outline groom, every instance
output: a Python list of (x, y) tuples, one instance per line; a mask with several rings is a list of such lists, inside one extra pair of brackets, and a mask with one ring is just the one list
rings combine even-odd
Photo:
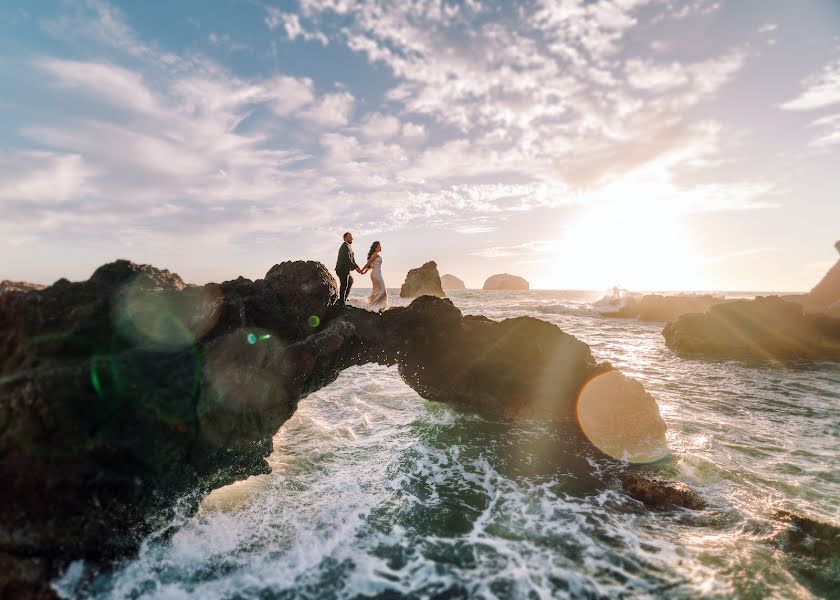
[(336, 267), (336, 272), (338, 276), (340, 284), (339, 301), (339, 306), (345, 306), (347, 298), (353, 283), (353, 279), (350, 273), (353, 269), (361, 274), (361, 270), (355, 261), (352, 247), (353, 237), (350, 232), (346, 232), (343, 236), (344, 241), (339, 249)]

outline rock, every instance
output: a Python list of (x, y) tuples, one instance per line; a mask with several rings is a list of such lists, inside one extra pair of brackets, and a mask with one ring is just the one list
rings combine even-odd
[(702, 313), (712, 306), (723, 303), (724, 299), (710, 295), (701, 295), (683, 294), (666, 296), (654, 294), (643, 296), (640, 300), (634, 299), (629, 299), (624, 307), (617, 311), (600, 313), (605, 317), (638, 319), (647, 322), (664, 322), (673, 321), (684, 314), (697, 313)]
[[(840, 259), (831, 268), (817, 285), (811, 290), (807, 296), (806, 305), (811, 306), (827, 306), (840, 301)], [(840, 241), (835, 243), (835, 247), (840, 253)]]
[(698, 356), (718, 359), (777, 360), (800, 359), (823, 360), (840, 360), (840, 319), (817, 314), (804, 314), (801, 305), (784, 301), (777, 297), (773, 296), (715, 305), (704, 314), (687, 314), (666, 325), (662, 333), (669, 348), (683, 356)]
[(7, 280), (3, 280), (0, 284), (0, 294), (8, 292), (28, 292), (30, 291), (43, 289), (47, 286), (28, 282), (20, 282)]
[(529, 290), (529, 283), (524, 279), (518, 276), (507, 274), (498, 274), (490, 277), (486, 280), (483, 286), (483, 290)]
[(129, 264), (105, 265), (85, 282), (60, 281), (45, 290), (0, 296), (0, 427), (0, 477), (5, 487), (0, 499), (0, 548), (20, 561), (48, 557), (55, 567), (81, 557), (95, 562), (132, 552), (146, 533), (170, 525), (175, 508), (190, 513), (210, 490), (269, 470), (265, 459), (272, 451), (272, 436), (295, 411), (300, 398), (331, 383), (347, 367), (373, 362), (397, 366), (401, 375), (422, 397), (489, 414), (551, 420), (584, 442), (576, 418), (577, 400), (584, 388), (604, 374), (616, 374), (599, 399), (664, 447), (664, 431), (656, 405), (640, 385), (617, 374), (610, 365), (596, 363), (587, 345), (552, 324), (526, 317), (496, 322), (480, 316), (465, 316), (448, 300), (423, 295), (407, 306), (380, 314), (336, 306), (337, 286), (323, 265), (308, 260), (276, 264), (261, 281), (237, 280), (191, 288), (166, 271)]
[(418, 268), (412, 269), (407, 273), (406, 279), (401, 288), (400, 293), (400, 297), (405, 297), (412, 298), (425, 295), (441, 297), (445, 297), (445, 293), (441, 285), (441, 278), (438, 272), (436, 262), (430, 261)]
[(631, 497), (650, 507), (664, 509), (678, 507), (699, 510), (705, 508), (706, 503), (699, 494), (684, 483), (665, 480), (657, 477), (648, 476), (636, 471), (631, 471), (622, 475), (621, 479), (622, 489)]
[(774, 514), (775, 518), (789, 525), (788, 529), (777, 540), (784, 548), (821, 558), (830, 558), (840, 556), (840, 527), (783, 510), (779, 510)]
[(450, 274), (445, 274), (441, 276), (441, 285), (444, 290), (449, 289), (457, 290), (461, 290), (466, 289), (465, 284), (462, 280), (455, 276)]

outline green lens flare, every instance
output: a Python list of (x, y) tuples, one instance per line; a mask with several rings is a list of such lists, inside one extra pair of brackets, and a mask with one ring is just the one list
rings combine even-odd
[(317, 315), (313, 315), (308, 318), (308, 324), (310, 328), (315, 328), (319, 326), (320, 324), (320, 319)]
[(256, 343), (257, 341), (257, 336), (253, 333), (249, 333), (247, 337), (247, 339), (248, 343), (252, 345)]
[(260, 336), (259, 337), (259, 341), (265, 341), (271, 338), (271, 335), (269, 334), (265, 334)]

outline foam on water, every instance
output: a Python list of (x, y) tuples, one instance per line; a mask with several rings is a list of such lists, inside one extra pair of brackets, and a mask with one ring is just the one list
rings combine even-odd
[(342, 598), (411, 595), (419, 597), (696, 597), (827, 596), (840, 585), (840, 558), (820, 562), (781, 551), (776, 538), (783, 527), (771, 515), (782, 508), (831, 522), (840, 523), (840, 367), (831, 364), (755, 365), (680, 360), (666, 349), (660, 334), (661, 325), (600, 318), (586, 307), (594, 298), (550, 292), (460, 292), (450, 294), (464, 312), (502, 318), (526, 314), (550, 320), (589, 344), (598, 360), (607, 360), (640, 381), (659, 402), (674, 456), (661, 467), (670, 475), (698, 486), (710, 504), (704, 511), (649, 512), (619, 492), (615, 478), (620, 466), (597, 459), (590, 449), (575, 446), (548, 423), (492, 421), (423, 400), (400, 380), (395, 369), (372, 365), (345, 371), (334, 384), (304, 399), (297, 412), (276, 435), (271, 473), (212, 492), (196, 516), (185, 517), (172, 538), (150, 536), (137, 557), (102, 573), (91, 573), (82, 562), (73, 565), (56, 585), (64, 595), (115, 598)]

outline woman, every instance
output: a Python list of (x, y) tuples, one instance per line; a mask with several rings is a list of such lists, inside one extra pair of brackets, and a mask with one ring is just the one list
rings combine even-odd
[(387, 294), (384, 280), (381, 271), (382, 259), (381, 255), (382, 247), (379, 241), (375, 241), (371, 246), (368, 256), (368, 260), (360, 273), (364, 274), (371, 270), (372, 291), (370, 296), (367, 300), (367, 309), (374, 312), (383, 312), (387, 307)]

